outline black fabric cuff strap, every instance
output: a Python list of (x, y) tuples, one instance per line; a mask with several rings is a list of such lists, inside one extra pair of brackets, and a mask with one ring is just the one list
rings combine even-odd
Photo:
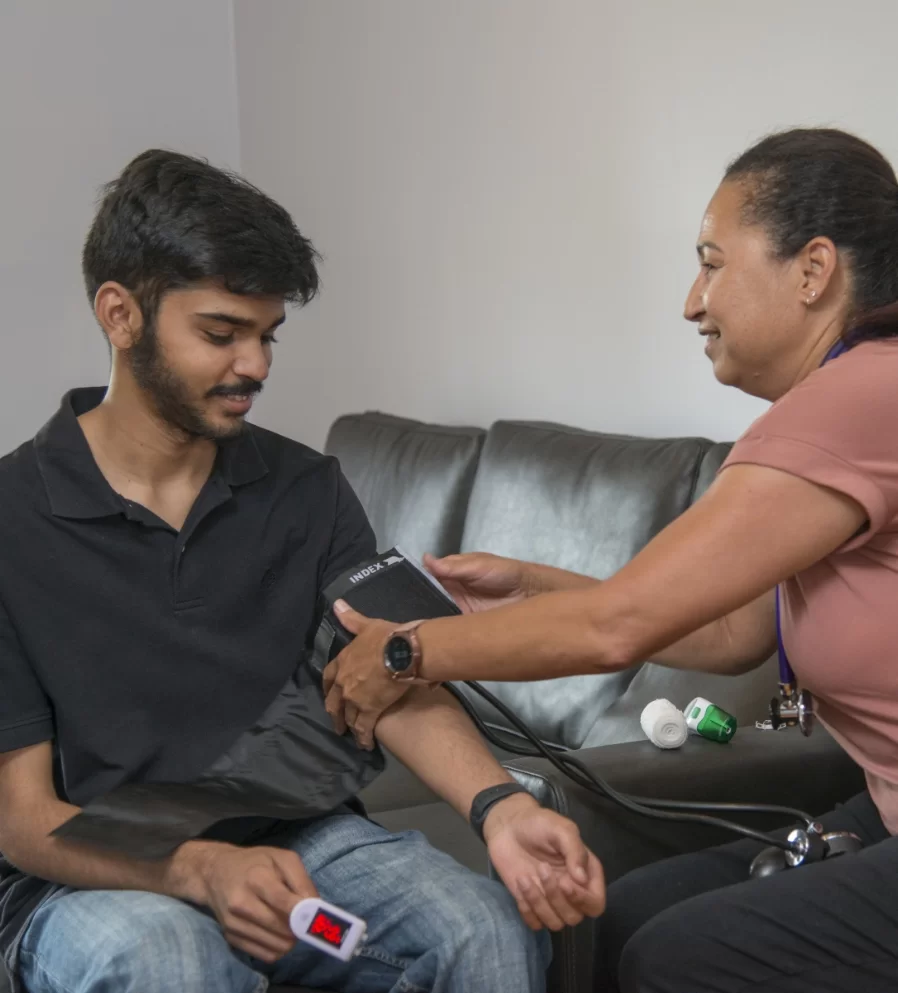
[(516, 793), (529, 793), (524, 787), (517, 783), (503, 783), (485, 789), (476, 795), (472, 803), (469, 820), (471, 826), (481, 841), (485, 841), (483, 833), (484, 823), (489, 812), (496, 803)]

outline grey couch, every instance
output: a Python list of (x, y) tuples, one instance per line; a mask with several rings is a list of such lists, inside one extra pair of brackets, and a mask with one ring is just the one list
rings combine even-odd
[[(593, 433), (546, 423), (498, 422), (487, 431), (425, 424), (380, 413), (346, 415), (333, 424), (325, 449), (337, 457), (371, 518), (381, 549), (398, 543), (411, 554), (482, 550), (555, 565), (602, 578), (622, 567), (659, 531), (700, 497), (724, 459), (729, 447), (693, 437), (660, 440)], [(807, 740), (794, 731), (769, 732), (755, 729), (776, 689), (776, 670), (772, 660), (748, 675), (728, 677), (670, 670), (650, 663), (625, 673), (524, 684), (488, 685), (545, 739), (574, 750), (579, 759), (618, 789), (641, 795), (675, 798), (789, 803), (819, 814), (863, 787), (860, 771), (822, 730)], [(589, 845), (601, 856), (609, 882), (637, 865), (730, 839), (710, 828), (648, 820), (627, 813), (573, 785), (542, 759), (523, 759), (494, 748), (512, 772), (545, 804), (574, 818)], [(404, 768), (393, 761), (363, 797), (372, 816), (390, 829), (419, 828), (437, 846), (477, 871), (489, 872), (485, 851), (464, 822)], [(664, 696), (683, 708), (696, 694), (707, 697), (739, 717), (740, 731), (727, 746), (692, 738), (680, 751), (662, 752), (645, 740), (638, 723), (641, 710), (650, 700)], [(592, 993), (593, 927), (588, 923), (555, 935), (549, 993)], [(480, 715), (500, 733), (509, 733), (500, 717), (474, 696)], [(773, 826), (777, 821), (755, 817), (751, 824)]]

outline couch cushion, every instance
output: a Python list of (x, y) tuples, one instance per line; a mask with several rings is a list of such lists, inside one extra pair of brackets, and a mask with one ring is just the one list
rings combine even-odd
[(443, 555), (458, 551), (472, 484), (485, 432), (478, 428), (436, 426), (379, 413), (344, 415), (333, 424), (326, 443), (326, 452), (336, 456), (371, 520), (381, 551), (399, 543), (410, 554), (419, 557), (425, 552)]
[[(704, 458), (713, 443), (697, 438), (659, 440), (594, 433), (551, 424), (500, 421), (490, 429), (482, 454), (471, 498), (462, 543), (463, 551), (481, 550), (552, 565), (605, 579), (626, 564), (652, 537), (691, 504)], [(537, 683), (486, 683), (487, 687), (506, 703), (544, 739), (575, 748), (584, 744), (597, 721), (625, 692), (636, 675), (636, 669), (604, 676), (582, 676)], [(491, 723), (506, 724), (490, 707), (472, 699)]]
[(732, 443), (715, 443), (709, 447), (705, 453), (700, 466), (693, 497), (693, 502), (701, 497), (713, 481), (721, 466), (732, 448)]

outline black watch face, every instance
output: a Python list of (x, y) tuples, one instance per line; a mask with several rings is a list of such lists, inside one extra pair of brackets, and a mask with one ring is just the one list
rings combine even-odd
[(394, 635), (387, 644), (385, 651), (385, 657), (389, 667), (393, 671), (399, 673), (405, 672), (412, 664), (413, 658), (412, 646), (409, 640), (401, 635)]

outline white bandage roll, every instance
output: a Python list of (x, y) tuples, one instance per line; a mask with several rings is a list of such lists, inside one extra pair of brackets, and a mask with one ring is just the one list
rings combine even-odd
[(683, 713), (669, 701), (665, 699), (658, 699), (648, 704), (643, 710), (640, 720), (641, 726), (648, 739), (659, 748), (669, 749), (681, 747), (688, 737), (687, 723)]

